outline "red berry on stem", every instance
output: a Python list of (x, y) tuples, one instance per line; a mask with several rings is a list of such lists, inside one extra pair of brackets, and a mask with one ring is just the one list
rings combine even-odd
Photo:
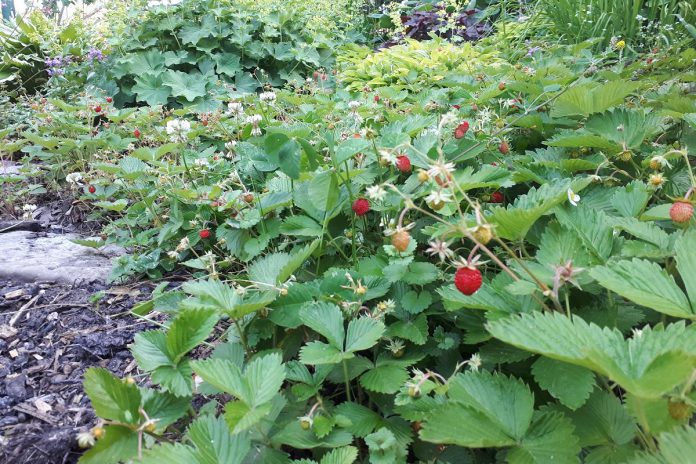
[(375, 95), (374, 98), (374, 102), (378, 103), (380, 101), (380, 97), (379, 95)]
[(204, 229), (199, 231), (199, 237), (202, 239), (207, 239), (210, 237), (211, 233), (209, 229)]
[(102, 111), (102, 107), (99, 105), (98, 105), (94, 107), (94, 111), (97, 113), (100, 113)]
[(397, 169), (403, 173), (407, 173), (411, 171), (411, 163), (409, 158), (405, 155), (401, 155), (396, 158), (396, 165)]
[(679, 200), (674, 202), (670, 209), (669, 213), (672, 220), (677, 223), (687, 223), (693, 217), (694, 209), (693, 205), (687, 201)]
[(136, 138), (140, 138), (141, 134), (141, 132), (136, 128), (133, 132), (134, 137)]
[(458, 125), (454, 132), (454, 136), (456, 139), (460, 139), (464, 137), (468, 131), (470, 126), (469, 125), (468, 121), (464, 121)]
[(107, 103), (111, 103), (113, 102), (113, 98), (111, 97), (106, 97), (106, 101)]
[(89, 185), (88, 189), (89, 193), (94, 194), (96, 191), (96, 187), (93, 185)]
[(490, 203), (502, 203), (504, 199), (503, 195), (501, 192), (497, 191), (491, 194), (490, 199)]
[(370, 204), (368, 200), (364, 198), (357, 198), (352, 205), (352, 209), (356, 215), (360, 216), (364, 216), (370, 209)]
[(508, 154), (510, 150), (508, 142), (503, 140), (500, 144), (498, 148), (500, 153), (504, 155)]
[(455, 274), (454, 280), (456, 288), (465, 295), (471, 295), (480, 289), (482, 282), (482, 276), (480, 271), (476, 268), (466, 267), (462, 267), (457, 270)]

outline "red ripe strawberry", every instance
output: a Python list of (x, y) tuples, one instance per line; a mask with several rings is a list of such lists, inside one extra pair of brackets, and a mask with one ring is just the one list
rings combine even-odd
[(102, 107), (99, 105), (98, 105), (94, 107), (94, 111), (97, 113), (100, 113), (102, 111)]
[(411, 163), (409, 158), (405, 155), (401, 155), (396, 158), (396, 165), (397, 169), (403, 173), (407, 173), (411, 171)]
[(111, 97), (106, 97), (106, 101), (107, 103), (111, 103), (113, 102), (113, 98)]
[(466, 121), (461, 122), (454, 131), (454, 136), (456, 139), (460, 139), (464, 137), (468, 131), (470, 126), (468, 125), (470, 124)]
[(464, 294), (469, 296), (472, 295), (479, 290), (482, 284), (482, 277), (481, 273), (477, 268), (467, 267), (461, 267), (456, 271), (454, 279), (455, 285), (458, 290)]
[(452, 106), (454, 107), (453, 108), (457, 110), (460, 110), (461, 108), (461, 106), (456, 104)]
[(318, 80), (319, 76), (319, 72), (318, 71), (314, 71), (313, 74), (313, 78), (314, 80)]
[(674, 202), (670, 209), (669, 213), (672, 220), (677, 223), (687, 223), (692, 217), (694, 212), (694, 208), (692, 204), (686, 201), (679, 200)]
[(506, 85), (505, 82), (501, 82), (498, 84), (498, 88), (500, 91), (504, 91), (506, 89)]
[(490, 199), (490, 203), (502, 203), (504, 199), (503, 195), (501, 192), (497, 191), (491, 194)]
[(210, 230), (208, 229), (203, 229), (199, 231), (199, 237), (204, 240), (209, 238), (211, 234)]
[(503, 140), (500, 144), (498, 148), (500, 153), (504, 155), (508, 154), (510, 150), (509, 145), (507, 141)]
[(140, 138), (141, 134), (141, 132), (136, 128), (133, 132), (134, 137), (136, 138)]
[(93, 185), (89, 185), (88, 188), (89, 193), (94, 194), (96, 191), (96, 187)]
[(352, 209), (356, 215), (360, 216), (364, 216), (370, 209), (370, 204), (368, 200), (364, 198), (357, 198), (352, 205)]
[(380, 97), (379, 95), (375, 95), (374, 98), (374, 102), (377, 103), (380, 101)]

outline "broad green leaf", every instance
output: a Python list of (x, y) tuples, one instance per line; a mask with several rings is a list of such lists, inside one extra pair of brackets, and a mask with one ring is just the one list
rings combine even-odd
[(563, 179), (542, 185), (538, 188), (531, 188), (527, 193), (516, 198), (513, 204), (504, 207), (500, 205), (491, 209), (492, 214), (486, 218), (489, 222), (496, 225), (496, 234), (503, 238), (511, 240), (519, 240), (525, 237), (527, 233), (537, 220), (561, 203), (568, 201), (568, 189), (572, 189), (576, 194), (589, 184), (590, 180), (586, 178), (579, 178), (571, 182), (569, 179)]
[(296, 216), (291, 216), (284, 221), (280, 228), (280, 232), (286, 235), (297, 236), (319, 237), (322, 233), (322, 226), (315, 221), (307, 216), (298, 215)]
[(421, 439), (428, 442), (442, 444), (452, 444), (465, 447), (479, 448), (484, 447), (503, 447), (515, 445), (516, 440), (505, 433), (496, 422), (492, 420), (483, 413), (463, 404), (455, 403), (450, 403), (436, 408), (426, 418), (419, 435)]
[(138, 424), (140, 419), (141, 394), (136, 385), (128, 383), (116, 377), (107, 370), (102, 368), (89, 368), (85, 374), (84, 383), (85, 392), (88, 396), (97, 415), (102, 418), (129, 424)]
[(322, 212), (326, 212), (332, 209), (336, 204), (338, 200), (338, 182), (335, 174), (331, 171), (323, 171), (313, 177), (309, 184), (308, 192), (311, 200), (315, 208)]
[(380, 393), (392, 394), (398, 392), (401, 387), (405, 384), (409, 377), (408, 371), (403, 367), (395, 365), (383, 365), (371, 369), (360, 377), (360, 383), (365, 389)]
[(352, 464), (356, 461), (358, 454), (358, 450), (353, 446), (348, 446), (346, 447), (338, 448), (325, 454), (321, 459), (320, 464)]
[(183, 97), (190, 102), (194, 100), (198, 97), (202, 97), (206, 95), (205, 85), (207, 80), (199, 73), (188, 74), (183, 72), (172, 70), (170, 69), (163, 73), (162, 84), (171, 88), (172, 97)]
[(340, 362), (345, 359), (344, 354), (341, 350), (332, 345), (326, 344), (318, 341), (314, 341), (304, 345), (300, 351), (300, 361), (305, 364), (319, 365), (324, 364), (335, 364)]
[(651, 243), (660, 248), (665, 249), (669, 248), (670, 240), (669, 235), (662, 229), (653, 223), (649, 222), (644, 222), (632, 217), (625, 217), (623, 218), (614, 218), (613, 223), (614, 227), (624, 231), (640, 239)]
[(150, 419), (157, 420), (156, 424), (157, 430), (162, 431), (175, 422), (187, 413), (190, 406), (190, 397), (178, 397), (172, 394), (152, 389), (141, 389), (142, 401), (142, 407)]
[(575, 411), (567, 411), (566, 415), (572, 420), (581, 446), (586, 447), (602, 445), (609, 445), (613, 447), (626, 444), (632, 441), (635, 437), (637, 430), (635, 422), (619, 399), (611, 393), (596, 389), (584, 405)]
[(162, 366), (172, 365), (173, 363), (168, 354), (167, 341), (167, 337), (165, 332), (161, 330), (150, 330), (137, 333), (134, 338), (134, 343), (131, 348), (133, 355), (141, 369), (150, 372)]
[(640, 84), (636, 82), (616, 80), (604, 84), (590, 83), (584, 83), (570, 88), (557, 98), (552, 105), (551, 112), (551, 116), (558, 118), (568, 116), (587, 116), (591, 114), (601, 112), (623, 103), (624, 99), (639, 88)]
[(696, 453), (696, 428), (687, 426), (668, 432), (663, 433), (658, 437), (659, 447), (659, 451), (652, 453), (644, 453), (631, 460), (631, 464), (683, 464), (692, 462)]
[(272, 133), (267, 135), (264, 141), (264, 147), (267, 155), (270, 160), (280, 167), (281, 171), (288, 175), (291, 178), (298, 179), (300, 174), (300, 164), (301, 148), (298, 142), (281, 133)]
[(588, 324), (577, 316), (572, 319), (560, 314), (543, 314), (539, 312), (504, 318), (489, 322), (486, 327), (493, 336), (519, 348), (541, 354), (548, 357), (588, 368), (607, 376), (628, 391), (642, 398), (657, 398), (686, 380), (696, 364), (696, 326), (686, 327), (683, 322), (671, 324), (664, 328), (645, 328), (634, 334), (633, 338), (626, 341), (618, 330), (602, 329), (593, 324)]
[(574, 428), (571, 421), (558, 412), (549, 412), (545, 411), (535, 415), (534, 420), (520, 444), (512, 449), (507, 455), (507, 461), (511, 464), (543, 464), (552, 462), (562, 464), (576, 464), (581, 462), (578, 456), (580, 449), (578, 440), (574, 433)]
[(591, 276), (606, 288), (636, 303), (653, 309), (659, 312), (677, 317), (696, 318), (696, 313), (692, 310), (686, 297), (675, 281), (673, 277), (667, 274), (658, 264), (646, 260), (634, 259), (633, 260), (613, 262), (604, 266), (593, 267), (589, 272)]
[(193, 361), (191, 364), (193, 369), (202, 379), (221, 391), (229, 393), (247, 403), (251, 403), (253, 393), (249, 391), (248, 385), (243, 377), (242, 372), (236, 364), (228, 360), (209, 358), (204, 360)]
[(271, 400), (277, 394), (285, 379), (285, 369), (282, 363), (282, 356), (276, 352), (262, 357), (258, 357), (246, 365), (244, 372), (244, 377), (253, 396), (253, 400), (249, 406), (258, 406)]
[(327, 339), (331, 345), (343, 352), (345, 335), (343, 315), (339, 307), (334, 304), (323, 302), (319, 302), (305, 306), (300, 312), (300, 318), (304, 324)]
[(97, 441), (95, 445), (84, 453), (79, 460), (79, 464), (117, 464), (122, 462), (126, 462), (137, 456), (138, 450), (138, 434), (132, 430), (126, 427), (115, 425), (108, 425), (104, 427), (104, 437)]
[(159, 443), (149, 449), (146, 449), (143, 453), (142, 460), (138, 461), (146, 464), (158, 464), (162, 463), (173, 464), (198, 464), (192, 448), (180, 443)]
[(217, 312), (212, 309), (204, 309), (191, 309), (180, 312), (172, 322), (167, 332), (167, 348), (170, 359), (175, 363), (179, 362), (183, 356), (207, 339), (218, 320)]
[(682, 234), (677, 240), (675, 244), (675, 250), (677, 257), (677, 268), (686, 288), (691, 304), (691, 313), (696, 313), (696, 231), (690, 230)]
[(584, 404), (590, 396), (595, 384), (594, 374), (589, 370), (585, 368), (566, 363), (543, 357), (540, 357), (532, 366), (532, 373), (539, 386), (546, 390), (555, 398), (569, 408), (575, 410)]
[(595, 262), (605, 262), (611, 255), (613, 247), (613, 231), (605, 213), (604, 213), (581, 204), (577, 207), (558, 208), (556, 211), (556, 216), (561, 224), (565, 227), (575, 232), (589, 252), (593, 255)]
[(138, 101), (143, 101), (151, 106), (162, 105), (166, 104), (171, 93), (171, 89), (163, 84), (162, 75), (158, 74), (143, 73), (135, 76), (135, 84), (131, 89), (136, 95)]
[(198, 464), (241, 464), (248, 453), (251, 445), (248, 437), (242, 434), (232, 435), (223, 418), (205, 415), (198, 418), (190, 425), (187, 431), (187, 436), (196, 449), (193, 454)]
[(353, 352), (365, 350), (375, 345), (383, 334), (385, 327), (382, 322), (368, 317), (360, 317), (349, 322), (347, 331), (345, 349), (346, 352)]
[(451, 383), (448, 395), (451, 401), (467, 405), (483, 413), (492, 421), (497, 424), (504, 433), (511, 438), (518, 439), (523, 436), (532, 419), (534, 400), (529, 388), (520, 380), (502, 375), (490, 373), (486, 371), (470, 372), (457, 375)]

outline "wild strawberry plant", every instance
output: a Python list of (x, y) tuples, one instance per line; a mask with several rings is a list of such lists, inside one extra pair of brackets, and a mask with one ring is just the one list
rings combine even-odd
[(133, 314), (159, 326), (137, 335), (131, 349), (140, 373), (122, 380), (100, 368), (88, 372), (84, 386), (101, 421), (81, 439), (90, 447), (82, 463), (135, 462), (213, 463), (246, 462), (352, 463), (435, 462), (682, 462), (693, 453), (692, 417), (696, 366), (696, 308), (693, 147), (696, 104), (688, 82), (693, 50), (647, 62), (609, 50), (597, 58), (585, 50), (550, 46), (519, 58), (467, 63), (466, 73), (456, 68), (434, 86), (419, 87), (420, 73), (395, 71), (399, 78), (387, 80), (357, 62), (332, 92), (311, 76), (302, 86), (228, 98), (219, 112), (153, 107), (118, 109), (100, 96), (69, 104), (58, 101), (12, 143), (33, 158), (48, 162), (57, 182), (69, 182), (76, 196), (107, 221), (104, 240), (127, 246), (132, 252), (117, 264), (112, 277), (187, 275), (182, 286), (160, 284), (152, 299), (133, 308)]

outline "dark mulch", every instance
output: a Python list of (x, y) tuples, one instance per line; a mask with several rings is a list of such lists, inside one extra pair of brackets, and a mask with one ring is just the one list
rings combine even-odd
[[(135, 373), (136, 365), (127, 347), (136, 332), (148, 328), (146, 323), (131, 316), (128, 312), (134, 303), (148, 297), (153, 287), (150, 283), (126, 287), (107, 287), (95, 285), (76, 287), (37, 283), (0, 282), (0, 463), (31, 464), (75, 463), (81, 454), (75, 439), (78, 432), (85, 431), (94, 425), (95, 417), (82, 387), (83, 371), (92, 366), (104, 367), (120, 376)], [(99, 291), (106, 293), (97, 304), (90, 299)]]

